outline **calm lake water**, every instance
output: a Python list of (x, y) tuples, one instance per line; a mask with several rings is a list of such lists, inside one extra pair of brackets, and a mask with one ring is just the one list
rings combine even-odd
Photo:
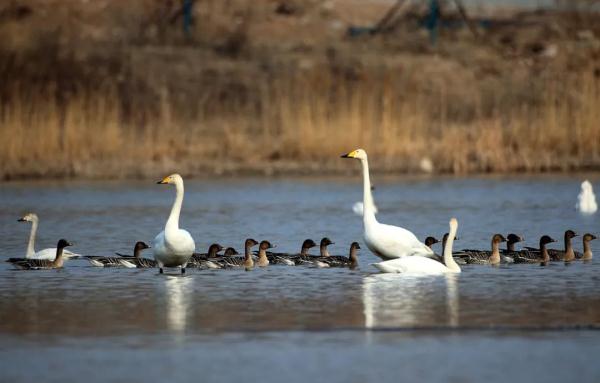
[[(600, 261), (588, 264), (514, 265), (498, 267), (465, 266), (460, 276), (420, 278), (378, 274), (369, 264), (378, 260), (362, 245), (358, 270), (276, 266), (252, 270), (188, 270), (188, 275), (159, 275), (155, 269), (105, 269), (93, 267), (83, 260), (70, 260), (61, 271), (16, 271), (8, 263), (0, 262), (0, 381), (81, 381), (162, 381), (298, 381), (418, 381), (503, 382), (509, 380), (600, 382)], [(503, 178), (375, 178), (375, 199), (380, 210), (379, 221), (409, 228), (419, 237), (444, 234), (450, 216), (459, 218), (458, 248), (488, 248), (493, 232), (524, 234), (528, 246), (536, 246), (540, 235), (548, 234), (561, 241), (565, 229), (598, 234), (600, 215), (584, 217), (573, 210), (582, 176)], [(362, 198), (359, 177), (348, 178), (269, 180), (256, 179), (187, 181), (181, 225), (194, 235), (198, 250), (204, 251), (213, 241), (242, 250), (244, 238), (268, 239), (281, 250), (297, 251), (303, 239), (327, 236), (333, 240), (332, 253), (345, 255), (352, 240), (362, 242), (362, 220), (351, 211), (352, 204)], [(75, 243), (72, 250), (83, 254), (110, 255), (115, 251), (129, 252), (137, 239), (149, 242), (162, 229), (174, 197), (173, 188), (148, 182), (108, 182), (5, 183), (0, 185), (0, 229), (3, 257), (24, 256), (30, 225), (15, 221), (29, 210), (41, 216), (36, 249), (53, 247), (61, 236)], [(600, 243), (593, 242), (593, 250), (600, 258)], [(579, 236), (575, 248), (582, 249)]]

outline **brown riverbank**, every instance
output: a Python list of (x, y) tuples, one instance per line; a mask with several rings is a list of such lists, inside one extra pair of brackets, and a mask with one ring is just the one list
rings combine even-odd
[[(176, 7), (148, 0), (135, 2), (100, 1), (86, 2), (30, 0), (0, 6), (0, 38), (8, 43), (0, 47), (0, 177), (5, 178), (93, 178), (148, 177), (175, 170), (185, 174), (275, 174), (346, 173), (349, 166), (338, 158), (341, 153), (361, 146), (369, 152), (373, 169), (383, 173), (443, 172), (452, 173), (600, 170), (600, 27), (594, 22), (596, 14), (568, 10), (472, 13), (478, 34), (451, 23), (441, 29), (435, 47), (421, 24), (425, 9), (407, 9), (393, 27), (381, 34), (348, 37), (347, 28), (354, 25), (374, 25), (388, 9), (389, 3), (351, 1), (262, 1), (196, 2), (190, 36), (183, 36)], [(457, 11), (445, 8), (444, 17), (451, 21)]]

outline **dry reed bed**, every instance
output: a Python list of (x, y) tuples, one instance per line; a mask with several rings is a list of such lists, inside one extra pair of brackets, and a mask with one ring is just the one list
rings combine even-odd
[(136, 99), (136, 95), (120, 89), (118, 84), (103, 84), (100, 88), (78, 90), (68, 96), (57, 97), (51, 86), (39, 91), (20, 92), (17, 88), (0, 108), (0, 171), (4, 177), (67, 176), (102, 177), (146, 176), (176, 168), (185, 173), (244, 171), (302, 171), (310, 172), (317, 163), (320, 170), (337, 171), (341, 169), (336, 156), (352, 148), (363, 147), (369, 152), (377, 169), (389, 171), (417, 171), (424, 157), (433, 162), (435, 171), (456, 173), (596, 169), (600, 166), (600, 81), (590, 73), (567, 79), (547, 79), (532, 93), (530, 103), (508, 102), (499, 93), (516, 91), (504, 83), (492, 100), (475, 84), (465, 84), (463, 89), (449, 89), (444, 85), (420, 90), (392, 71), (349, 80), (318, 68), (309, 72), (287, 73), (255, 85), (247, 78), (244, 97), (216, 103), (214, 89), (199, 90), (197, 95), (181, 99), (164, 85), (154, 99)]

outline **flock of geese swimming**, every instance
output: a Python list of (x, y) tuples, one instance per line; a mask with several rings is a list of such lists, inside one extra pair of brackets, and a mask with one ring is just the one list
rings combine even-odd
[[(251, 238), (245, 240), (243, 257), (232, 247), (225, 248), (218, 244), (212, 244), (206, 253), (196, 253), (195, 242), (189, 232), (179, 227), (179, 221), (184, 195), (184, 182), (180, 175), (172, 173), (157, 184), (175, 185), (176, 197), (164, 229), (154, 239), (151, 247), (143, 242), (136, 242), (132, 255), (120, 254), (111, 257), (95, 256), (83, 256), (67, 250), (72, 244), (63, 238), (59, 240), (56, 247), (35, 252), (35, 238), (39, 221), (37, 215), (30, 213), (18, 220), (33, 223), (25, 258), (11, 258), (7, 261), (18, 268), (31, 270), (61, 268), (67, 258), (85, 258), (94, 266), (120, 266), (134, 268), (158, 268), (161, 275), (164, 268), (180, 267), (182, 275), (190, 267), (205, 269), (218, 269), (240, 267), (250, 269), (256, 266), (263, 267), (273, 264), (293, 266), (308, 265), (319, 267), (356, 267), (358, 263), (357, 253), (361, 246), (356, 242), (351, 243), (348, 257), (330, 255), (327, 247), (333, 243), (327, 236), (320, 241), (320, 255), (310, 255), (309, 250), (317, 245), (313, 240), (307, 239), (303, 242), (299, 253), (272, 252), (273, 246), (267, 239), (259, 242)], [(523, 241), (523, 237), (510, 233), (506, 238), (501, 234), (496, 234), (492, 237), (490, 250), (479, 250), (467, 249), (456, 252), (452, 251), (458, 228), (458, 221), (453, 217), (449, 223), (449, 232), (443, 236), (443, 255), (435, 254), (431, 247), (440, 241), (433, 237), (427, 237), (423, 244), (410, 230), (378, 222), (375, 216), (376, 210), (371, 191), (367, 153), (362, 149), (357, 149), (341, 157), (361, 160), (363, 176), (363, 204), (362, 209), (365, 245), (383, 261), (373, 264), (378, 270), (388, 273), (405, 273), (428, 274), (461, 273), (461, 264), (538, 263), (544, 265), (552, 261), (572, 262), (579, 259), (592, 260), (590, 241), (597, 238), (589, 233), (583, 236), (583, 254), (573, 250), (572, 239), (578, 235), (572, 230), (566, 230), (564, 237), (565, 250), (548, 249), (546, 245), (557, 241), (546, 235), (540, 237), (539, 248), (526, 247), (521, 250), (515, 250), (515, 244)], [(154, 259), (142, 258), (142, 251), (152, 248)], [(501, 242), (507, 242), (507, 249), (500, 249)], [(258, 245), (257, 253), (251, 249)]]

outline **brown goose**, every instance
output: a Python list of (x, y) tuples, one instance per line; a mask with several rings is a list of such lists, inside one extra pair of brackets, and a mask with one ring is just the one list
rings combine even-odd
[(453, 253), (453, 256), (462, 258), (469, 264), (490, 264), (495, 265), (501, 263), (513, 263), (514, 261), (512, 258), (501, 254), (499, 247), (501, 242), (507, 242), (506, 238), (501, 234), (494, 234), (491, 241), (491, 251), (485, 250), (479, 250), (465, 249), (455, 253)]
[[(118, 257), (96, 256), (84, 256), (93, 266), (102, 267), (115, 267), (122, 266), (130, 268), (136, 268), (136, 262), (134, 257), (140, 257), (141, 251), (150, 247), (143, 242), (140, 241), (135, 244), (134, 251), (134, 256), (129, 255), (124, 255), (117, 253)], [(152, 261), (154, 264), (156, 263)]]
[(138, 268), (152, 268), (157, 266), (157, 262), (155, 260), (146, 258), (142, 258), (141, 254), (143, 250), (151, 248), (145, 243), (141, 241), (137, 241), (134, 247), (133, 256), (116, 252), (116, 254), (121, 258), (116, 258), (127, 267), (132, 264)]
[[(565, 231), (564, 236), (564, 242), (565, 250), (551, 249), (547, 250), (551, 261), (561, 261), (570, 262), (576, 259), (582, 258), (584, 254), (574, 251), (572, 244), (572, 239), (578, 236), (574, 231), (569, 229)], [(541, 251), (539, 249), (528, 247), (524, 249), (532, 251)]]
[(23, 258), (10, 258), (8, 261), (18, 268), (30, 270), (51, 269), (62, 268), (64, 263), (63, 256), (63, 252), (64, 248), (73, 244), (64, 239), (60, 239), (57, 244), (56, 253), (54, 260), (41, 259)]
[(583, 237), (583, 248), (584, 250), (582, 260), (587, 261), (588, 261), (592, 260), (593, 256), (590, 244), (590, 241), (597, 239), (598, 238), (594, 235), (589, 233), (585, 233)]
[(253, 247), (259, 244), (257, 241), (251, 238), (245, 239), (245, 253), (244, 257), (240, 257), (232, 256), (222, 257), (219, 261), (225, 267), (242, 267), (240, 266), (253, 267), (254, 263), (252, 256), (252, 247)]
[(539, 249), (530, 250), (532, 248), (526, 248), (516, 253), (514, 257), (515, 263), (546, 263), (550, 261), (550, 257), (546, 245), (557, 241), (547, 235), (543, 235), (540, 239), (539, 244)]
[(341, 256), (331, 255), (324, 257), (315, 257), (314, 263), (322, 263), (325, 264), (320, 267), (347, 267), (354, 268), (358, 266), (358, 259), (357, 254), (360, 249), (360, 245), (356, 242), (352, 242), (349, 251), (349, 257)]

